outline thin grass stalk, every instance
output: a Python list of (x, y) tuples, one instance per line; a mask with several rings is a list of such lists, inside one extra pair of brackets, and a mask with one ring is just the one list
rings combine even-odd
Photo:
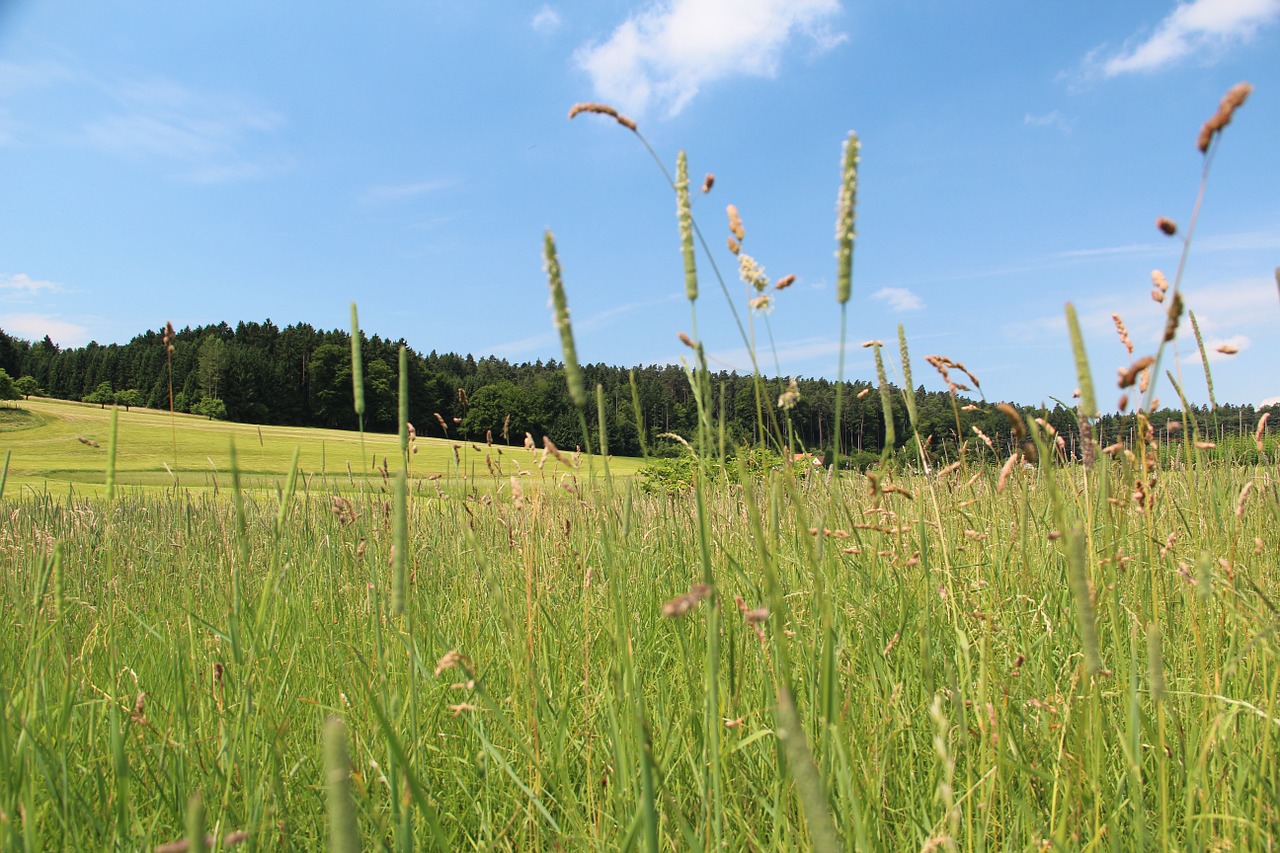
[(1210, 413), (1213, 420), (1213, 434), (1216, 439), (1219, 435), (1217, 408), (1210, 365), (1203, 339), (1194, 311), (1189, 311), (1188, 315), (1191, 322), (1205, 375), (1210, 404)]
[(197, 790), (188, 800), (185, 816), (185, 828), (188, 853), (206, 853), (209, 849), (208, 840), (206, 836), (205, 811), (202, 794)]
[(599, 452), (602, 457), (605, 477), (610, 499), (613, 497), (613, 484), (610, 471), (606, 412), (603, 385), (597, 382), (596, 389), (596, 402), (599, 443)]
[(873, 346), (882, 411), (884, 422), (884, 439), (881, 456), (881, 467), (885, 467), (893, 455), (896, 443), (896, 431), (893, 412), (891, 395), (882, 356), (880, 342), (875, 342)]
[(408, 431), (409, 419), (409, 379), (407, 346), (403, 345), (399, 348), (398, 379), (398, 420), (399, 444), (404, 467), (407, 471), (409, 459), (409, 436)]
[(856, 197), (860, 142), (856, 133), (850, 132), (844, 146), (842, 158), (841, 185), (838, 196), (836, 232), (837, 248), (837, 300), (841, 311), (838, 366), (835, 407), (833, 422), (834, 441), (832, 455), (832, 463), (838, 471), (841, 446), (841, 428), (847, 325), (847, 307), (852, 291), (852, 266), (854, 246), (856, 235)]
[[(1204, 157), (1201, 177), (1194, 206), (1185, 235), (1182, 240), (1182, 248), (1175, 278), (1172, 284), (1172, 304), (1179, 304), (1181, 300), (1180, 287), (1205, 194), (1210, 169), (1221, 140), (1221, 132), (1212, 135), (1207, 144), (1200, 148)], [(1170, 335), (1165, 334), (1157, 349), (1151, 375), (1153, 379), (1149, 384), (1143, 403), (1143, 409), (1149, 411), (1154, 397), (1157, 383), (1153, 380), (1159, 373), (1163, 354)]]
[(401, 616), (405, 613), (407, 592), (408, 529), (407, 518), (407, 480), (406, 473), (403, 469), (396, 473), (393, 500), (393, 533), (392, 566), (392, 611), (394, 615)]
[(363, 423), (366, 409), (362, 354), (362, 343), (356, 302), (352, 301), (350, 305), (352, 373), (354, 410), (358, 417), (358, 425), (360, 436), (362, 464), (367, 471), (367, 457), (365, 452)]
[(2, 473), (0, 471), (0, 499), (2, 499), (7, 481), (7, 477), (10, 465), (12, 451), (11, 449), (6, 451), (4, 464)]
[(118, 428), (118, 407), (113, 406), (109, 421), (108, 444), (108, 452), (106, 478), (106, 497), (108, 504), (113, 502), (115, 493), (116, 463)]
[(288, 511), (295, 493), (298, 474), (298, 465), (301, 447), (295, 446), (285, 486), (280, 498), (280, 502), (275, 523), (275, 536), (278, 541), (283, 534)]
[[(682, 149), (678, 154), (675, 186), (682, 258), (684, 268), (686, 295), (692, 307), (698, 296), (698, 283), (693, 242), (693, 224), (689, 192), (688, 166), (686, 152)], [(694, 331), (694, 339), (697, 340), (696, 325)]]
[(1066, 319), (1074, 357), (1078, 384), (1080, 391), (1079, 413), (1081, 417), (1089, 419), (1097, 417), (1098, 412), (1094, 387), (1083, 337), (1074, 305), (1068, 301), (1065, 306)]
[(1071, 527), (1064, 537), (1067, 549), (1068, 581), (1075, 602), (1078, 622), (1084, 652), (1086, 676), (1093, 678), (1103, 671), (1092, 592), (1090, 584), (1086, 550), (1087, 542), (1082, 525), (1077, 523)]
[(797, 794), (808, 831), (812, 850), (816, 853), (834, 853), (845, 849), (833, 821), (827, 798), (827, 787), (814, 762), (801, 721), (789, 687), (779, 683), (777, 693), (778, 702), (776, 710), (777, 735), (783, 746), (788, 769), (795, 780)]
[(355, 804), (351, 788), (351, 767), (346, 744), (346, 728), (341, 719), (333, 715), (325, 724), (323, 741), (325, 759), (329, 848), (332, 853), (358, 853), (361, 847), (359, 838)]
[(564, 369), (568, 391), (573, 404), (580, 410), (586, 406), (586, 396), (583, 376), (577, 357), (561, 270), (553, 234), (548, 229), (544, 236), (544, 268), (547, 275), (553, 306), (553, 322), (559, 334), (565, 362)]
[[(638, 388), (635, 377), (634, 367), (628, 371), (634, 418), (639, 442), (643, 458), (648, 459), (649, 454), (645, 427)], [(2, 495), (2, 481), (0, 481), (0, 495)]]

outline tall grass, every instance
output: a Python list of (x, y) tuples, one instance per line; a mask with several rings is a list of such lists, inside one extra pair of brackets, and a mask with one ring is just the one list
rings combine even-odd
[[(13, 850), (143, 848), (539, 850), (1269, 849), (1280, 834), (1279, 577), (1280, 483), (1273, 468), (1223, 464), (1196, 448), (1194, 465), (1162, 466), (1139, 412), (1135, 441), (1078, 466), (1061, 455), (1051, 426), (1005, 406), (1021, 446), (1001, 469), (960, 459), (936, 473), (903, 467), (888, 455), (870, 476), (751, 466), (741, 453), (729, 472), (699, 342), (688, 375), (699, 412), (693, 483), (686, 494), (646, 494), (606, 461), (602, 477), (464, 479), (461, 464), (429, 485), (413, 471), (402, 358), (400, 469), (377, 478), (298, 479), (298, 453), (283, 489), (247, 489), (230, 443), (231, 494), (115, 485), (108, 502), (32, 490), (5, 505), (0, 563), (0, 847)], [(549, 233), (543, 247), (569, 387), (589, 450), (585, 384), (576, 359), (556, 247)], [(1081, 383), (1081, 431), (1098, 412), (1074, 311), (1067, 310)], [(687, 167), (676, 166), (682, 253), (697, 225), (687, 217)], [(760, 418), (775, 446), (789, 446), (777, 419)], [(874, 342), (884, 405), (893, 403), (878, 342)], [(919, 461), (927, 455), (909, 395), (908, 412)], [(911, 386), (906, 334), (899, 331), (902, 372)]]

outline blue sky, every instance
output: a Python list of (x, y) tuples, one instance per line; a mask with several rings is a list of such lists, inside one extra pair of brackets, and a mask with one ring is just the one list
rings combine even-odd
[[(430, 349), (529, 360), (558, 357), (540, 254), (543, 229), (556, 233), (582, 361), (627, 365), (676, 361), (687, 353), (676, 334), (690, 329), (673, 196), (635, 136), (601, 116), (565, 117), (575, 101), (605, 100), (629, 114), (668, 165), (686, 148), (696, 186), (711, 171), (717, 183), (693, 208), (743, 316), (748, 295), (725, 244), (727, 203), (742, 211), (746, 250), (773, 277), (798, 276), (766, 315), (752, 318), (764, 367), (788, 374), (836, 376), (839, 328), (834, 289), (834, 214), (842, 140), (855, 129), (863, 140), (847, 377), (872, 374), (864, 339), (892, 340), (905, 323), (918, 384), (944, 387), (922, 358), (934, 352), (966, 363), (990, 400), (1068, 399), (1076, 383), (1062, 312), (1068, 299), (1081, 311), (1102, 404), (1115, 401), (1115, 370), (1129, 361), (1110, 319), (1119, 311), (1140, 354), (1153, 351), (1165, 318), (1149, 295), (1153, 268), (1174, 276), (1182, 244), (1156, 232), (1156, 216), (1189, 223), (1203, 164), (1195, 136), (1229, 86), (1246, 79), (1256, 87), (1218, 148), (1182, 288), (1210, 343), (1240, 350), (1212, 360), (1218, 399), (1258, 404), (1280, 396), (1280, 306), (1273, 272), (1280, 258), (1280, 0), (924, 3), (839, 0), (606, 0), (520, 4), (457, 0), (286, 3), (282, 2), (0, 2), (0, 326), (13, 335), (74, 345), (125, 341), (143, 329), (251, 319), (344, 328), (354, 299), (366, 330)], [(750, 362), (704, 256), (698, 327), (715, 366), (746, 370)], [(1170, 360), (1194, 402), (1208, 399), (1189, 329)]]

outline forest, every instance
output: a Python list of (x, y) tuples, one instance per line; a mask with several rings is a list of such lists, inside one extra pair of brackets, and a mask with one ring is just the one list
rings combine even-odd
[[(346, 429), (359, 427), (352, 407), (351, 336), (344, 330), (319, 330), (302, 322), (282, 328), (268, 321), (188, 327), (174, 332), (170, 352), (164, 328), (141, 333), (127, 343), (61, 348), (48, 337), (33, 343), (0, 331), (0, 364), (16, 394), (197, 413), (237, 422)], [(580, 445), (582, 433), (558, 361), (512, 363), (502, 358), (419, 352), (408, 346), (410, 419), (419, 435), (521, 445), (527, 432), (540, 445), (544, 435), (563, 448)], [(587, 387), (602, 386), (610, 452), (618, 455), (677, 454), (681, 445), (666, 436), (692, 437), (696, 433), (697, 408), (685, 370), (681, 365), (614, 366), (583, 365)], [(772, 434), (793, 435), (792, 452), (808, 451), (822, 458), (832, 447), (837, 384), (822, 378), (796, 378), (800, 398), (786, 411), (776, 405), (789, 379), (711, 373), (712, 412), (730, 450)], [(932, 437), (928, 450), (937, 459), (952, 458), (957, 442), (978, 440), (977, 430), (1005, 449), (1011, 441), (1006, 418), (976, 391), (957, 384), (957, 393), (916, 389), (919, 434)], [(854, 466), (864, 466), (880, 456), (887, 432), (874, 376), (848, 382), (842, 395), (841, 448)], [(405, 341), (362, 336), (367, 430), (396, 432), (398, 351)], [(1219, 404), (1187, 408), (1204, 436), (1252, 435), (1263, 412), (1276, 408)], [(1043, 417), (1063, 437), (1064, 453), (1074, 455), (1079, 440), (1075, 412), (1057, 402), (1045, 409), (1021, 400), (1013, 404), (1027, 415)], [(1102, 445), (1128, 434), (1134, 417), (1111, 413), (1093, 427)], [(1150, 418), (1161, 436), (1176, 440), (1188, 413), (1164, 408)], [(911, 436), (903, 394), (891, 393), (896, 450)], [(782, 430), (771, 431), (774, 417)]]

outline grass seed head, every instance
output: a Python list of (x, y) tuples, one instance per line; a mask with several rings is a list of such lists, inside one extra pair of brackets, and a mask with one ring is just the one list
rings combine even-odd
[(613, 118), (616, 122), (629, 130), (636, 132), (637, 128), (635, 121), (625, 115), (621, 114), (614, 108), (606, 104), (595, 102), (582, 102), (572, 105), (567, 116), (571, 120), (581, 113), (591, 113), (603, 115)]
[(1175, 291), (1172, 297), (1171, 303), (1168, 309), (1166, 324), (1163, 337), (1163, 341), (1167, 343), (1173, 341), (1176, 336), (1177, 330), (1184, 307), (1181, 292)]
[(1015, 407), (1008, 403), (998, 403), (997, 407), (1009, 422), (1017, 440), (1020, 444), (1026, 437), (1026, 427), (1021, 415), (1020, 415)]
[(1156, 221), (1156, 226), (1160, 232), (1168, 236), (1174, 236), (1177, 232), (1177, 224), (1172, 220), (1165, 217), (1159, 217)]
[(700, 191), (704, 194), (709, 193), (713, 187), (715, 182), (715, 174), (708, 172), (705, 177)]
[(730, 233), (740, 242), (744, 240), (745, 236), (745, 232), (741, 217), (736, 205), (732, 204), (728, 204), (726, 208)]
[(1215, 114), (1205, 122), (1200, 131), (1197, 141), (1197, 147), (1203, 154), (1207, 152), (1214, 136), (1222, 131), (1231, 121), (1235, 112), (1245, 101), (1254, 88), (1247, 82), (1241, 82), (1232, 87), (1222, 99)]
[(837, 203), (836, 239), (837, 243), (837, 302), (842, 305), (846, 304), (851, 296), (852, 282), (852, 259), (856, 234), (856, 203), (857, 173), (860, 151), (860, 142), (856, 133), (850, 132), (844, 146), (841, 171), (841, 183)]
[(1152, 356), (1145, 356), (1133, 362), (1129, 367), (1119, 369), (1118, 387), (1124, 389), (1133, 386), (1140, 373), (1145, 370), (1153, 364), (1155, 360)]

